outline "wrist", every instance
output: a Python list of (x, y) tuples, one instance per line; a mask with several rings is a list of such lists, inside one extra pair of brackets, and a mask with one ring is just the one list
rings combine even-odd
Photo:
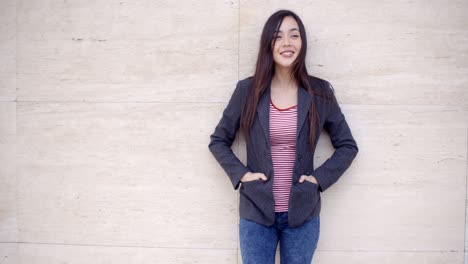
[(247, 179), (245, 178), (248, 178), (250, 176), (248, 175), (252, 173), (250, 171), (246, 173), (241, 177), (240, 181), (242, 182)]
[(312, 175), (308, 176), (311, 177), (312, 181), (317, 184), (318, 184), (318, 180)]

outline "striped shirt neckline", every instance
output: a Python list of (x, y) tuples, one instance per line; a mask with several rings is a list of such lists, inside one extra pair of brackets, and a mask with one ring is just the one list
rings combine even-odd
[(291, 109), (297, 107), (297, 104), (289, 107), (285, 108), (282, 109), (277, 107), (273, 102), (271, 98), (270, 97), (270, 102), (272, 106), (276, 109), (280, 111), (286, 111)]

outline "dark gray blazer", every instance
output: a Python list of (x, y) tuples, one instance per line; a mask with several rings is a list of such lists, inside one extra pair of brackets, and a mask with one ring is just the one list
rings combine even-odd
[[(238, 82), (230, 100), (223, 113), (222, 117), (210, 138), (209, 149), (229, 177), (235, 190), (240, 187), (239, 216), (267, 226), (273, 225), (275, 220), (275, 203), (272, 189), (274, 174), (270, 148), (269, 131), (269, 116), (270, 86), (264, 92), (259, 101), (255, 118), (250, 132), (250, 136), (246, 143), (247, 153), (247, 165), (245, 165), (236, 157), (231, 148), (233, 142), (240, 125), (240, 119), (243, 105), (245, 104), (252, 77), (250, 77)], [(339, 105), (329, 82), (310, 75), (311, 86), (328, 94), (333, 100), (327, 99), (320, 96), (315, 96), (316, 108), (320, 118), (320, 131), (324, 128), (329, 134), (335, 150), (334, 154), (319, 167), (314, 169), (314, 154), (310, 149), (308, 137), (310, 129), (308, 114), (309, 108), (314, 96), (309, 94), (301, 85), (298, 92), (298, 117), (296, 151), (296, 158), (294, 166), (292, 179), (293, 183), (290, 195), (288, 210), (288, 222), (292, 228), (300, 225), (311, 218), (319, 215), (321, 206), (320, 192), (324, 191), (337, 181), (350, 165), (357, 154), (358, 148)], [(240, 180), (248, 171), (264, 173), (268, 179), (267, 181), (259, 180), (241, 183)], [(317, 180), (319, 185), (306, 181), (302, 183), (297, 182), (301, 175), (313, 175)], [(314, 147), (318, 143), (319, 134), (314, 140)]]

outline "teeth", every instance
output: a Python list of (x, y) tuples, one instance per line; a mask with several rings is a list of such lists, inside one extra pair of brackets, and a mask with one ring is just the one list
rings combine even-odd
[(290, 51), (286, 51), (288, 52), (283, 52), (280, 54), (291, 55), (294, 53)]

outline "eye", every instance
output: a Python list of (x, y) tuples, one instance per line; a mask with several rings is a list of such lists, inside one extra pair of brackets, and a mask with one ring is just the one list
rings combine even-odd
[(293, 35), (290, 37), (294, 38), (298, 38), (300, 36), (298, 35)]

